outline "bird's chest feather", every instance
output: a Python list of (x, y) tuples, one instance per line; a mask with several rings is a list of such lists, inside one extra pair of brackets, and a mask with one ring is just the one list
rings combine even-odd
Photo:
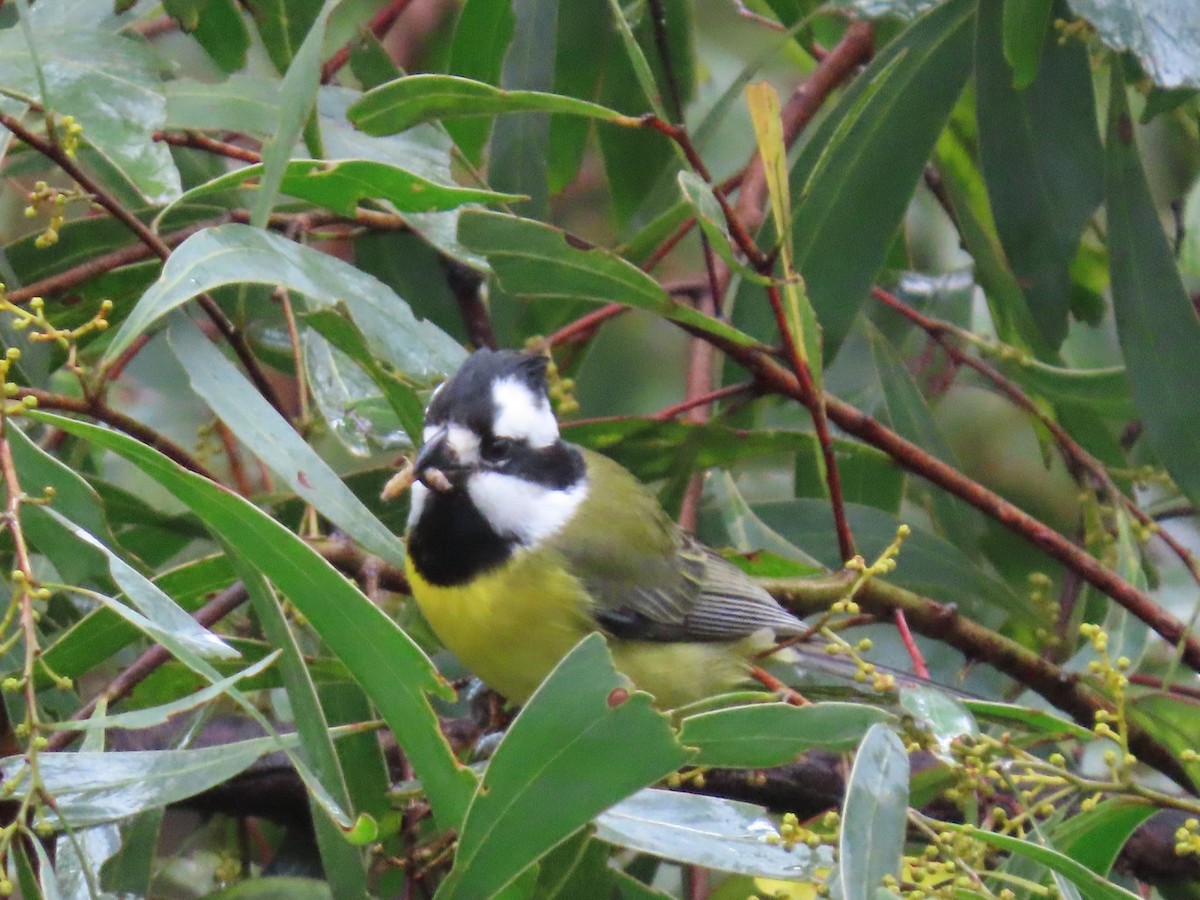
[(503, 564), (460, 585), (439, 586), (424, 580), (409, 561), (408, 572), (413, 594), (423, 614), (444, 644), (473, 672), (513, 702), (523, 703), (555, 664), (593, 627), (587, 616), (589, 600), (579, 581), (568, 573), (552, 553), (517, 553)]

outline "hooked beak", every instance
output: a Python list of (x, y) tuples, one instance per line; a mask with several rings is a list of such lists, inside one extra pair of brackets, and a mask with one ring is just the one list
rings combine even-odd
[(429, 489), (439, 493), (447, 493), (455, 487), (451, 477), (462, 471), (455, 452), (448, 440), (448, 427), (441, 427), (419, 448), (413, 467), (413, 476)]

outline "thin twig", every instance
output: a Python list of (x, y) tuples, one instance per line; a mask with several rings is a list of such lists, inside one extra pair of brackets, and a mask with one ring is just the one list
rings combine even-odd
[(918, 678), (929, 680), (931, 676), (922, 653), (916, 643), (908, 624), (903, 610), (896, 608), (893, 612), (893, 619), (903, 643), (910, 657), (914, 671)]
[(176, 146), (202, 150), (229, 158), (252, 164), (261, 163), (261, 154), (257, 151), (213, 138), (194, 131), (179, 132), (157, 131), (151, 136), (154, 141)]

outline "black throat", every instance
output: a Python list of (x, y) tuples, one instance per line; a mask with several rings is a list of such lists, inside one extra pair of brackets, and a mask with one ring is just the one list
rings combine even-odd
[(413, 525), (408, 538), (408, 553), (415, 570), (429, 583), (441, 587), (457, 586), (468, 582), (479, 575), (502, 564), (511, 556), (517, 545), (515, 539), (499, 535), (474, 505), (465, 491), (441, 493), (431, 491), (427, 496), (419, 520)]

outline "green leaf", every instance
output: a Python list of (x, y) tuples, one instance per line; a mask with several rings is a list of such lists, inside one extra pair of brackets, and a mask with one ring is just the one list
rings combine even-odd
[(152, 626), (153, 633), (146, 632), (160, 641), (162, 633), (168, 633), (176, 641), (201, 657), (219, 659), (237, 658), (239, 654), (213, 633), (199, 624), (153, 583), (95, 537), (49, 506), (43, 511), (87, 547), (104, 554), (113, 578), (136, 608), (145, 616), (146, 623)]
[(277, 473), (291, 489), (371, 553), (397, 564), (403, 563), (403, 550), (397, 537), (386, 529), (346, 486), (340, 478), (279, 413), (258, 393), (238, 370), (183, 313), (176, 313), (168, 332), (171, 347), (189, 379), (194, 391), (247, 447), (252, 448), (267, 466)]
[(1200, 357), (1200, 323), (1182, 281), (1146, 182), (1136, 144), (1119, 64), (1113, 64), (1106, 150), (1106, 177), (1108, 240), (1111, 255), (1112, 291), (1118, 333), (1131, 385), (1134, 403), (1144, 422), (1146, 440), (1181, 490), (1195, 503), (1200, 503), (1200, 433), (1195, 426), (1200, 419), (1200, 393), (1178, 389), (1193, 379), (1196, 359)]
[(506, 113), (536, 111), (569, 114), (611, 122), (630, 124), (627, 117), (598, 104), (560, 95), (530, 91), (506, 91), (485, 83), (448, 75), (421, 74), (403, 77), (367, 92), (349, 108), (349, 119), (369, 135), (394, 134), (425, 122), (461, 117), (498, 115)]
[[(937, 424), (921, 392), (900, 355), (877, 329), (868, 324), (866, 328), (869, 350), (883, 400), (883, 408), (879, 415), (897, 432), (947, 464), (960, 469), (960, 464)], [(928, 491), (933, 518), (940, 531), (952, 543), (969, 556), (976, 552), (982, 529), (979, 515), (958, 499), (941, 490), (920, 485), (918, 491)]]
[(437, 381), (456, 369), (465, 354), (459, 345), (432, 324), (416, 318), (406, 303), (378, 280), (340, 260), (273, 234), (240, 224), (227, 224), (199, 232), (182, 243), (169, 258), (158, 281), (143, 295), (106, 350), (104, 361), (114, 360), (137, 337), (173, 309), (200, 294), (228, 284), (253, 284), (278, 285), (306, 296), (314, 308), (326, 308), (344, 300), (364, 334), (368, 335), (374, 352), (403, 373), (421, 383)]
[(1018, 725), (1022, 728), (1050, 736), (1054, 735), (1084, 739), (1092, 738), (1092, 732), (1076, 723), (1046, 711), (1005, 703), (962, 697), (961, 702), (975, 717), (1001, 725)]
[[(87, 615), (56, 638), (44, 651), (44, 658), (51, 669), (64, 677), (77, 678), (137, 639), (141, 632), (104, 606)], [(228, 586), (234, 577), (223, 555), (197, 560), (164, 573), (154, 580), (155, 585), (189, 613), (198, 609), (211, 594)]]
[[(143, 811), (175, 803), (229, 780), (246, 769), (263, 755), (277, 751), (282, 740), (289, 747), (297, 746), (298, 738), (294, 735), (285, 735), (279, 738), (267, 737), (193, 750), (167, 750), (159, 751), (48, 753), (38, 759), (38, 772), (44, 787), (55, 799), (55, 807), (44, 812), (52, 824), (67, 823), (75, 829), (129, 817)], [(0, 766), (8, 779), (28, 777), (27, 762), (21, 755), (0, 760)]]
[(379, 389), (404, 429), (412, 446), (419, 446), (423, 427), (423, 405), (412, 388), (385, 370), (371, 353), (367, 339), (344, 312), (340, 304), (336, 309), (320, 310), (303, 316), (303, 320), (331, 345), (356, 362), (367, 374)]
[(96, 714), (82, 722), (67, 721), (55, 723), (45, 723), (45, 727), (52, 730), (59, 729), (90, 732), (97, 729), (121, 728), (126, 729), (141, 729), (163, 724), (176, 715), (196, 708), (221, 696), (241, 681), (253, 678), (275, 663), (281, 651), (276, 650), (251, 665), (239, 670), (227, 677), (214, 682), (180, 699), (152, 707), (105, 715)]
[[(559, 0), (558, 31), (555, 41), (554, 93), (586, 99), (598, 99), (608, 46), (607, 36), (608, 22), (603, 13), (603, 0)], [(572, 116), (551, 115), (547, 164), (550, 191), (555, 194), (563, 190), (576, 179), (593, 126), (590, 120)]]
[(609, 846), (595, 839), (585, 829), (557, 847), (541, 860), (538, 867), (538, 881), (535, 896), (536, 900), (567, 900), (588, 895), (610, 897), (613, 893), (613, 879), (617, 871), (608, 864), (611, 850)]
[(1031, 85), (1037, 75), (1052, 11), (1054, 0), (1004, 0), (1002, 33), (1004, 58), (1012, 70), (1011, 84), (1015, 89), (1022, 90)]
[(900, 739), (886, 724), (876, 724), (871, 727), (859, 748), (848, 781), (846, 798), (843, 806), (839, 845), (839, 871), (841, 887), (847, 898), (873, 898), (886, 875), (898, 876), (907, 825), (909, 765), (907, 754)]
[(603, 841), (639, 852), (716, 870), (770, 878), (824, 881), (820, 873), (833, 867), (832, 855), (826, 846), (813, 850), (801, 844), (789, 850), (766, 839), (778, 832), (761, 807), (746, 803), (701, 795), (680, 793), (651, 788), (640, 791), (596, 817), (596, 836)]
[(1040, 356), (1048, 356), (1051, 352), (1030, 310), (1024, 293), (1006, 259), (996, 230), (985, 184), (973, 158), (971, 145), (976, 138), (962, 132), (974, 131), (974, 125), (964, 121), (973, 110), (968, 103), (960, 103), (950, 128), (937, 141), (934, 157), (944, 191), (964, 246), (973, 259), (976, 279), (983, 289), (998, 337), (1004, 343)]
[[(280, 666), (296, 730), (314, 774), (324, 788), (342, 808), (350, 810), (350, 796), (340, 762), (330, 737), (328, 723), (299, 646), (283, 612), (277, 595), (253, 564), (254, 551), (250, 548), (227, 544), (227, 549), (249, 594), (255, 614), (265, 637), (282, 657)], [(328, 818), (320, 814), (321, 809), (316, 799), (311, 799), (316, 837), (323, 869), (338, 898), (361, 898), (367, 891), (366, 869), (363, 855)], [(359, 821), (370, 832), (378, 832), (374, 823)]]
[[(281, 193), (327, 208), (344, 215), (352, 215), (363, 199), (385, 199), (401, 212), (423, 212), (453, 209), (468, 203), (504, 203), (520, 200), (520, 196), (439, 184), (396, 166), (369, 160), (324, 160), (292, 159), (287, 163), (279, 189)], [(235, 188), (247, 187), (254, 189), (263, 171), (262, 164), (252, 164), (225, 174), (188, 191), (179, 198), (179, 203), (187, 203), (201, 197)], [(172, 209), (167, 206), (160, 215)]]
[(234, 72), (245, 67), (250, 41), (250, 34), (236, 0), (164, 0), (163, 6), (165, 11), (178, 21), (182, 30), (191, 34), (215, 63), (225, 72)]
[(754, 339), (730, 326), (673, 300), (651, 277), (611, 252), (595, 247), (584, 249), (574, 244), (564, 232), (543, 223), (499, 213), (472, 210), (461, 215), (459, 236), (464, 245), (486, 256), (506, 291), (523, 296), (580, 299), (596, 302), (616, 302), (650, 311), (685, 326), (715, 335), (743, 346), (755, 346)]
[[(152, 133), (164, 125), (166, 106), (159, 75), (160, 61), (148, 45), (121, 35), (87, 29), (78, 25), (62, 28), (37, 28), (38, 52), (50, 94), (43, 102), (58, 115), (73, 115), (84, 130), (79, 136), (124, 175), (150, 204), (169, 201), (180, 194), (180, 179), (167, 146), (152, 140)], [(28, 47), (20, 28), (0, 30), (0, 83), (7, 89), (39, 100), (39, 91)]]
[[(997, 848), (1036, 862), (1063, 876), (1078, 888), (1085, 900), (1133, 900), (1137, 895), (1118, 886), (1067, 856), (1052, 849), (1035, 843), (1030, 839), (1022, 839), (982, 829), (971, 829), (971, 836)], [(964, 826), (940, 822), (937, 827), (955, 831), (964, 831)]]
[(322, 0), (247, 0), (246, 5), (250, 11), (271, 61), (280, 73), (286, 72), (301, 49), (304, 40), (314, 26), (323, 8)]
[(1129, 50), (1136, 54), (1147, 74), (1160, 86), (1169, 88), (1185, 86), (1200, 87), (1200, 57), (1196, 52), (1195, 40), (1200, 31), (1200, 7), (1188, 0), (1162, 0), (1153, 4), (1131, 3), (1110, 3), (1103, 0), (1068, 0), (1072, 10), (1089, 21), (1096, 29), (1102, 41), (1115, 48)]
[(740, 260), (733, 250), (725, 218), (710, 186), (695, 174), (689, 171), (681, 171), (678, 175), (678, 181), (685, 200), (701, 229), (718, 255), (741, 277), (758, 284), (771, 284), (772, 278), (760, 274)]
[(682, 766), (690, 754), (675, 741), (669, 717), (651, 707), (652, 697), (642, 692), (630, 692), (627, 680), (615, 671), (604, 637), (593, 633), (581, 641), (553, 670), (513, 722), (490, 762), (461, 829), (454, 867), (437, 892), (438, 899), (489, 897), (514, 880), (527, 867), (616, 802)]
[(885, 711), (862, 704), (827, 702), (799, 707), (782, 703), (759, 704), (722, 709), (687, 717), (683, 721), (679, 739), (684, 745), (698, 747), (698, 753), (690, 762), (696, 765), (727, 767), (763, 768), (788, 764), (802, 751), (815, 747), (836, 751), (850, 750), (857, 746), (868, 728), (877, 723), (892, 720), (892, 716)]
[[(547, 218), (549, 211), (548, 157), (550, 120), (547, 112), (526, 111), (500, 118), (493, 126), (488, 156), (489, 177), (498, 189), (526, 196), (525, 200), (516, 205), (516, 211), (535, 218)], [(514, 0), (512, 5), (515, 22), (511, 43), (506, 54), (500, 83), (507, 91), (548, 92), (554, 88), (556, 55), (555, 49), (558, 27), (558, 0)]]
[(1098, 875), (1107, 877), (1122, 848), (1135, 830), (1156, 811), (1151, 804), (1134, 802), (1118, 798), (1110, 798), (1089, 809), (1074, 814), (1056, 826), (1050, 836), (1053, 844), (1066, 855), (1086, 866)]
[(238, 131), (246, 134), (268, 136), (279, 128), (279, 81), (235, 72), (224, 81), (213, 84), (188, 78), (180, 78), (165, 83), (163, 87), (166, 99), (165, 128), (192, 130)]
[[(467, 0), (462, 5), (455, 29), (448, 67), (449, 74), (493, 85), (499, 85), (505, 56), (514, 33), (515, 19), (511, 0)], [(481, 165), (483, 151), (493, 124), (485, 119), (454, 119), (446, 122), (446, 129), (467, 158), (476, 166)]]
[[(309, 123), (315, 107), (322, 66), (322, 46), (329, 15), (340, 0), (325, 0), (295, 55), (290, 61), (280, 87), (280, 122), (278, 130), (264, 143), (261, 156), (263, 169), (258, 195), (251, 211), (251, 225), (265, 229), (297, 140), (309, 124), (314, 130), (305, 134), (311, 155), (322, 156), (316, 122)], [(294, 16), (302, 4), (292, 2), (286, 15)]]
[(246, 500), (180, 467), (156, 451), (119, 433), (87, 423), (42, 413), (31, 413), (36, 418), (121, 455), (173, 493), (223, 539), (238, 546), (254, 548), (255, 564), (292, 602), (352, 673), (399, 739), (429, 797), (437, 821), (445, 828), (456, 827), (462, 820), (474, 783), (473, 775), (455, 760), (424, 695), (448, 696), (449, 690), (425, 655), (390, 619), (303, 541)]
[(999, 358), (999, 367), (1028, 391), (1042, 396), (1056, 403), (1075, 403), (1087, 407), (1108, 418), (1123, 420), (1136, 415), (1131, 399), (1131, 390), (1126, 368), (1122, 366), (1093, 369), (1060, 368), (1028, 357), (1015, 360)]
[(1048, 344), (1057, 348), (1066, 336), (1071, 292), (1070, 265), (1075, 257), (1082, 230), (1097, 208), (1103, 193), (1103, 153), (1096, 126), (1091, 72), (1086, 48), (1077, 41), (1060, 42), (1054, 34), (1046, 36), (1039, 75), (1025, 89), (1015, 89), (1011, 72), (1001, 50), (1001, 19), (1015, 2), (1028, 3), (1038, 0), (1008, 0), (1002, 9), (994, 2), (980, 4), (977, 31), (975, 77), (980, 157), (998, 233), (1014, 273), (1025, 290), (1031, 312)]
[(792, 169), (794, 264), (804, 277), (830, 356), (845, 337), (891, 245), (930, 152), (967, 78), (972, 49), (973, 0), (948, 0), (916, 19), (899, 37), (887, 44), (862, 74), (855, 79), (805, 145)]

